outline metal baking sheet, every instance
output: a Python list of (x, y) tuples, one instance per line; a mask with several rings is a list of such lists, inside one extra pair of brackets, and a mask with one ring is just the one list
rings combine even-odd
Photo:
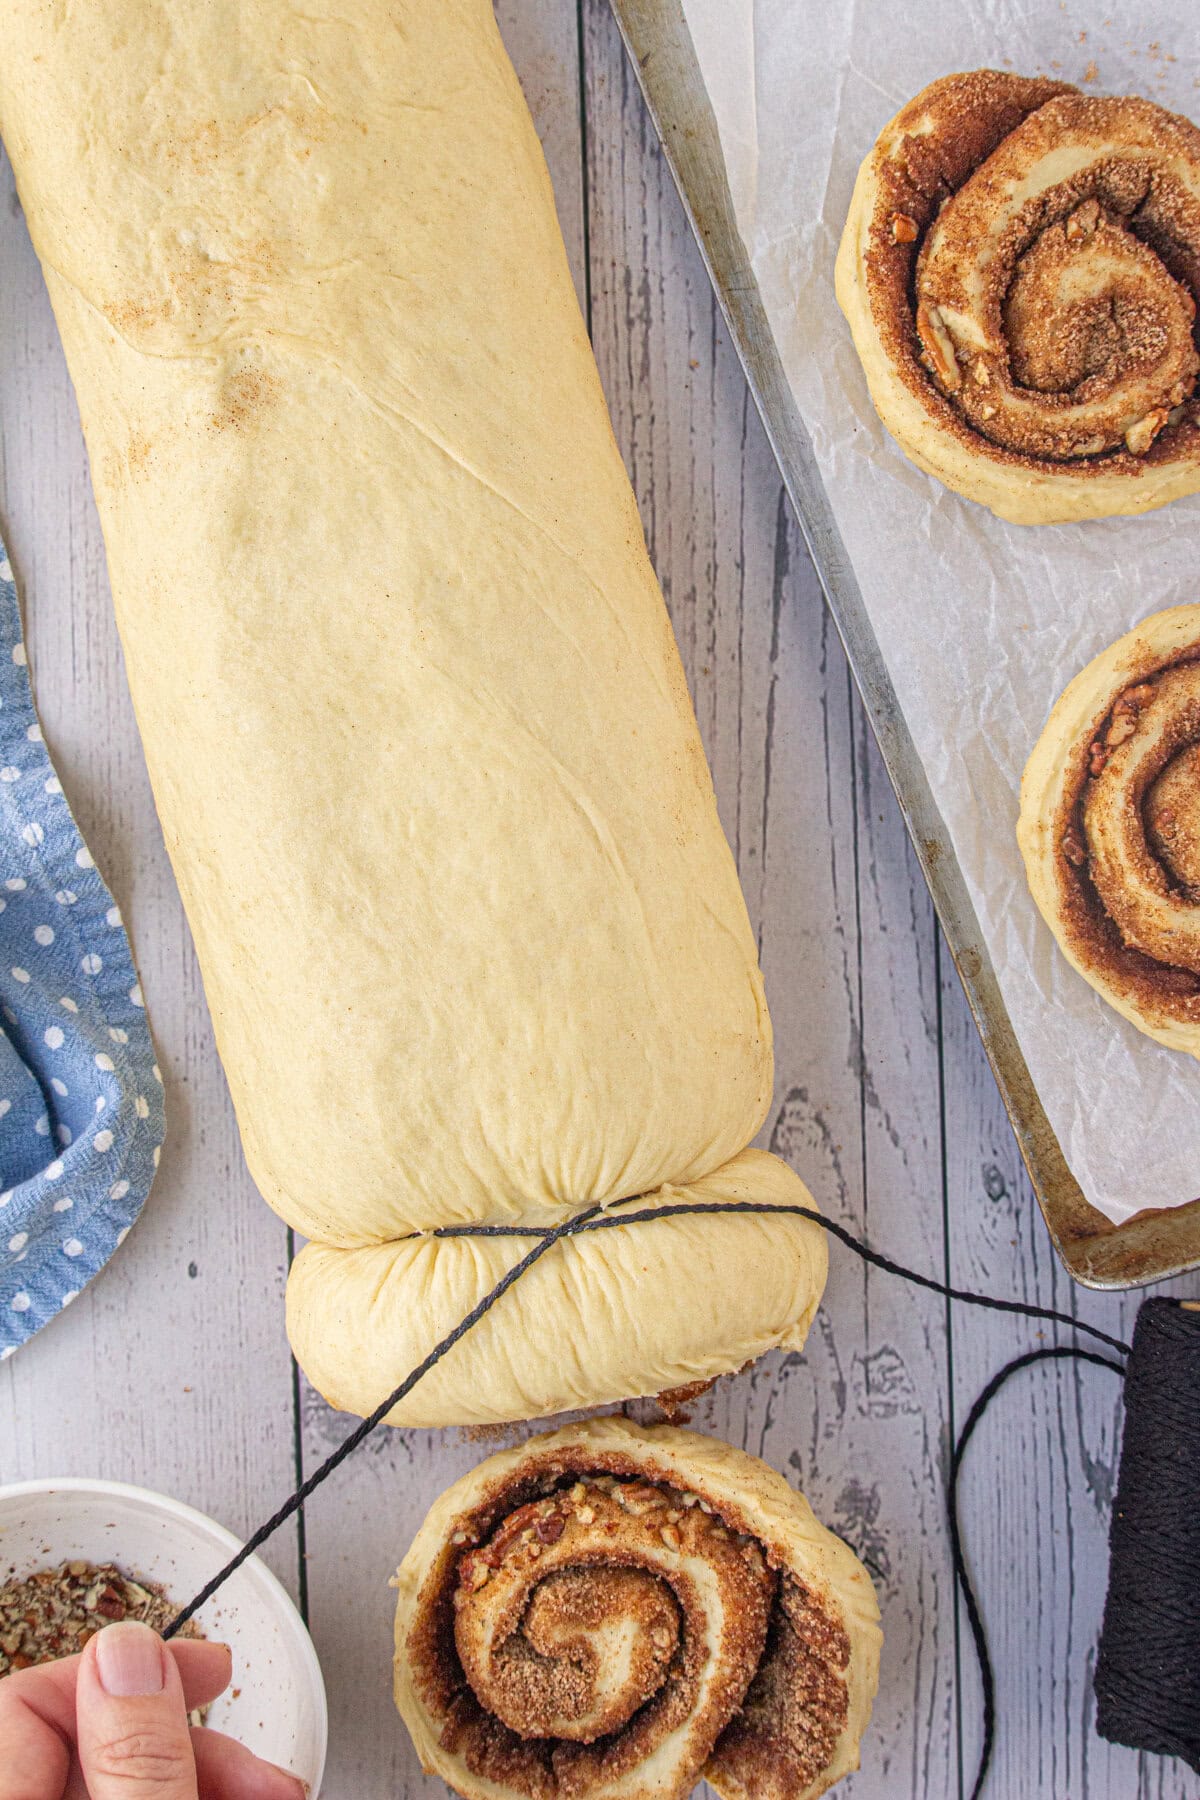
[(715, 119), (678, 0), (611, 0), (617, 22), (705, 262), (862, 696), (1055, 1249), (1073, 1279), (1093, 1288), (1132, 1287), (1168, 1278), (1200, 1265), (1200, 1201), (1139, 1215), (1117, 1226), (1088, 1202), (1070, 1171), (1043, 1109), (1014, 1033), (960, 868), (903, 717), (826, 495), (806, 428), (785, 377), (736, 222)]

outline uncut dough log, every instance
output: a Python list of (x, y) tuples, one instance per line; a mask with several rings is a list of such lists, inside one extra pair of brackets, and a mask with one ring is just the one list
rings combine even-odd
[[(784, 1215), (747, 1216), (680, 1216), (583, 1235), (546, 1253), (388, 1417), (392, 1424), (484, 1423), (497, 1418), (532, 1418), (708, 1381), (774, 1347), (801, 1348), (824, 1286), (828, 1259), (823, 1232)], [(345, 1411), (368, 1414), (537, 1240), (508, 1236), (477, 1239), (416, 1239), (348, 1251), (309, 1244), (294, 1263), (288, 1291), (289, 1331), (299, 1362), (327, 1398)], [(751, 1149), (685, 1190), (660, 1189), (654, 1204), (755, 1200), (780, 1205), (813, 1204), (794, 1173), (775, 1157)]]
[[(97, 0), (83, 8), (10, 0), (0, 70), (0, 120), (79, 396), (127, 665), (160, 816), (195, 940), (249, 1165), (267, 1201), (302, 1234), (348, 1254), (457, 1222), (553, 1223), (575, 1208), (701, 1180), (735, 1158), (763, 1121), (772, 1086), (770, 1031), (756, 953), (678, 659), (571, 286), (542, 154), (486, 0), (347, 0), (334, 13), (275, 0)], [(794, 1341), (820, 1290), (801, 1285), (768, 1333), (736, 1307), (708, 1357), (728, 1369), (765, 1339)], [(657, 1380), (664, 1358), (650, 1346), (639, 1378), (638, 1320), (664, 1305), (662, 1288), (623, 1294), (631, 1392)], [(292, 1305), (292, 1328), (317, 1358), (343, 1328), (311, 1278)], [(502, 1381), (495, 1397), (447, 1393), (444, 1414), (509, 1416), (514, 1397)], [(748, 1220), (737, 1280), (753, 1295), (767, 1240)], [(533, 1346), (548, 1366), (537, 1392), (553, 1400), (554, 1345)], [(818, 1279), (806, 1225), (784, 1225)], [(487, 1254), (456, 1245), (485, 1281)], [(356, 1388), (353, 1368), (325, 1385)], [(571, 1247), (552, 1252), (567, 1280)]]

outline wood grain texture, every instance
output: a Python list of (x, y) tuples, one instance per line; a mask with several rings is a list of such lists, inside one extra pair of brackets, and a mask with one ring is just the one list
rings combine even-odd
[[(1031, 1792), (1144, 1800), (1197, 1800), (1200, 1781), (1180, 1764), (1107, 1745), (1095, 1735), (1091, 1681), (1107, 1576), (1107, 1541), (1121, 1429), (1120, 1384), (1115, 1376), (1083, 1364), (1024, 1372), (1005, 1392), (966, 1468), (963, 1507), (976, 1585), (997, 1647), (998, 1701), (1002, 1723), (993, 1791), (1005, 1795)], [(1104, 1296), (1078, 1288), (1064, 1275), (1050, 1247), (953, 970), (944, 977), (943, 1036), (948, 1195), (953, 1223), (951, 1279), (1066, 1310), (1128, 1340), (1144, 1293)], [(1013, 1354), (1012, 1326), (994, 1313), (954, 1317), (952, 1345), (953, 1405), (960, 1421), (990, 1374)], [(964, 1626), (962, 1696), (964, 1753), (973, 1768), (978, 1742), (978, 1690)], [(1163, 1290), (1196, 1295), (1200, 1283), (1194, 1275)], [(1047, 1341), (1032, 1326), (1023, 1331), (1023, 1348)]]
[[(546, 147), (580, 300), (588, 308), (602, 376), (669, 604), (763, 956), (777, 1033), (777, 1089), (764, 1138), (806, 1176), (823, 1207), (899, 1259), (966, 1284), (1069, 1308), (1127, 1333), (1138, 1303), (1075, 1291), (1054, 1260), (879, 759), (747, 391), (604, 0), (501, 0), (496, 9)], [(287, 1235), (254, 1193), (244, 1168), (190, 946), (155, 821), (121, 668), (75, 411), (41, 283), (7, 182), (0, 214), (0, 510), (26, 598), (32, 661), (48, 737), (84, 829), (130, 920), (168, 1083), (171, 1135), (145, 1219), (108, 1270), (67, 1314), (0, 1370), (0, 1480), (69, 1471), (124, 1477), (167, 1488), (246, 1529), (339, 1443), (350, 1426), (293, 1376), (281, 1324)], [(880, 1699), (862, 1770), (839, 1791), (863, 1800), (960, 1796), (978, 1741), (977, 1685), (953, 1598), (944, 1527), (943, 1480), (953, 1428), (993, 1369), (1039, 1332), (913, 1293), (835, 1249), (826, 1304), (804, 1355), (772, 1358), (703, 1399), (693, 1422), (763, 1456), (794, 1479), (875, 1570), (887, 1632)], [(1200, 1783), (1171, 1763), (1105, 1747), (1093, 1734), (1090, 1677), (1102, 1595), (1119, 1418), (1114, 1379), (1097, 1370), (1029, 1373), (976, 1443), (967, 1476), (964, 1528), (997, 1655), (1002, 1727), (989, 1800), (1200, 1800)], [(420, 1769), (390, 1701), (391, 1572), (436, 1493), (516, 1429), (479, 1444), (458, 1433), (379, 1433), (308, 1505), (303, 1534), (281, 1533), (267, 1559), (306, 1600), (332, 1701), (329, 1800), (444, 1794)]]

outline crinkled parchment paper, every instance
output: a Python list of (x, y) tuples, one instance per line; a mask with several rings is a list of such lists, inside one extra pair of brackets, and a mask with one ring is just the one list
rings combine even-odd
[(1095, 93), (1137, 92), (1200, 120), (1200, 22), (1192, 0), (978, 0), (970, 7), (931, 0), (682, 0), (718, 121), (738, 218), (777, 343), (897, 695), (962, 866), (1022, 1050), (1072, 1171), (1091, 1202), (1117, 1222), (1143, 1208), (1176, 1205), (1200, 1195), (1200, 1068), (1139, 1034), (1101, 1001), (1062, 958), (1030, 899), (1014, 837), (1021, 770), (1056, 697), (1085, 662), (1152, 610), (1200, 598), (1200, 496), (1143, 518), (1031, 529), (1012, 526), (950, 493), (909, 464), (879, 424), (833, 291), (834, 259), (857, 167), (890, 117), (934, 77), (984, 65), (1059, 76)]

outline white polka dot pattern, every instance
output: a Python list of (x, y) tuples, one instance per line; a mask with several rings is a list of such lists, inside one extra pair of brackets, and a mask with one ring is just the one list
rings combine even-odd
[(46, 750), (33, 707), (11, 570), (0, 545), (0, 964), (0, 1215), (0, 1357), (5, 1358), (73, 1299), (104, 1265), (137, 1217), (153, 1181), (164, 1125), (163, 1094), (140, 989), (120, 913), (79, 834)]

